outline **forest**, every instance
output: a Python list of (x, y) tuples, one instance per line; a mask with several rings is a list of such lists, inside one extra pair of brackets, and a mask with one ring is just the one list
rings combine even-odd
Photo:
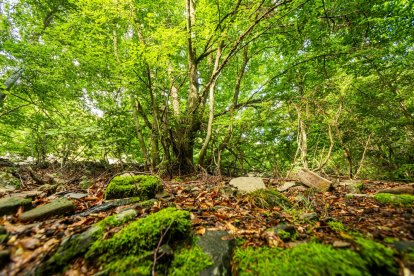
[[(414, 2), (409, 0), (82, 0), (0, 0), (0, 197), (0, 267), (7, 275), (51, 275), (55, 273), (72, 275), (198, 275), (270, 275), (376, 275), (409, 275), (414, 269), (414, 216), (414, 37)], [(231, 267), (217, 266), (220, 272), (204, 271), (211, 263), (203, 251), (203, 238), (196, 245), (189, 241), (175, 242), (185, 235), (214, 239), (221, 230), (227, 232), (217, 239), (227, 242), (221, 250), (231, 250), (218, 258)], [(55, 204), (47, 216), (25, 214)], [(73, 251), (82, 236), (92, 247)], [(241, 179), (259, 187), (242, 192), (244, 184), (234, 184)], [(315, 268), (312, 254), (330, 261)], [(128, 247), (144, 237), (153, 244)], [(279, 262), (267, 267), (263, 264), (278, 255)], [(123, 250), (129, 252), (124, 259), (113, 257)], [(285, 262), (291, 258), (298, 262), (289, 267)], [(341, 267), (331, 267), (331, 262), (342, 262)], [(135, 232), (135, 236), (127, 238), (127, 231)]]

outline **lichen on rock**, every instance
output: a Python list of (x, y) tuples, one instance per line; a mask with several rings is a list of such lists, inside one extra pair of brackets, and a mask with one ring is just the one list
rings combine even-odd
[(163, 189), (160, 180), (157, 176), (137, 175), (121, 175), (113, 178), (108, 185), (105, 192), (105, 199), (127, 198), (130, 197), (140, 197), (143, 201), (154, 197), (156, 193)]

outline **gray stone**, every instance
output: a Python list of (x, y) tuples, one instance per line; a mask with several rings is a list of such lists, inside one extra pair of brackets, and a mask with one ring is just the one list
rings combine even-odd
[(20, 207), (22, 207), (26, 210), (31, 208), (32, 207), (32, 203), (31, 199), (26, 199), (22, 197), (5, 197), (0, 199), (0, 216), (4, 215), (15, 214)]
[(263, 178), (255, 177), (239, 177), (231, 180), (229, 184), (237, 188), (239, 192), (245, 193), (249, 193), (262, 189), (266, 189), (266, 187), (262, 179)]
[(43, 219), (51, 216), (58, 215), (62, 215), (66, 213), (73, 212), (75, 209), (75, 205), (70, 200), (63, 198), (52, 201), (51, 203), (36, 207), (35, 209), (28, 211), (24, 213), (19, 216), (20, 221), (25, 222)]
[(393, 244), (396, 250), (400, 252), (410, 252), (414, 250), (414, 241), (404, 240), (400, 240), (402, 241), (395, 241)]
[(87, 196), (87, 194), (83, 193), (69, 193), (65, 195), (66, 198), (79, 199), (81, 199)]
[(207, 231), (204, 236), (200, 237), (197, 243), (212, 259), (213, 264), (198, 275), (205, 276), (231, 275), (231, 257), (233, 253), (235, 246), (235, 240), (227, 238), (229, 234), (225, 231)]
[(300, 181), (300, 182), (309, 187), (316, 189), (317, 191), (324, 192), (328, 191), (330, 189), (332, 182), (307, 169), (306, 168), (302, 168), (298, 173), (298, 177)]
[(281, 186), (276, 189), (281, 192), (286, 191), (295, 186), (300, 185), (295, 182), (286, 182)]

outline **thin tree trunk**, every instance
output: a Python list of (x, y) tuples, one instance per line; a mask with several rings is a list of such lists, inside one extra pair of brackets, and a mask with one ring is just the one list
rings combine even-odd
[(130, 99), (132, 106), (132, 112), (134, 121), (135, 129), (140, 146), (142, 152), (144, 157), (145, 162), (144, 165), (146, 171), (148, 168), (148, 159), (149, 161), (147, 149), (144, 138), (142, 132), (141, 126), (139, 120), (138, 113), (135, 101), (132, 95), (130, 95)]
[[(214, 95), (216, 81), (219, 75), (217, 75), (216, 79), (212, 82), (211, 83), (209, 90), (209, 117), (206, 136), (200, 152), (199, 161), (199, 165), (204, 168), (204, 163), (205, 157), (207, 150), (208, 145), (211, 139), (212, 133), (212, 128), (214, 117), (214, 106), (215, 102)], [(221, 41), (218, 49), (215, 60), (212, 75), (215, 75), (219, 65), (219, 59), (220, 61), (222, 51), (221, 51), (223, 43)]]

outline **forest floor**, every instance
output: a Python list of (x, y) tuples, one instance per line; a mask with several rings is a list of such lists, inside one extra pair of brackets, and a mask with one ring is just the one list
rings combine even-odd
[[(274, 207), (261, 209), (249, 196), (242, 196), (226, 191), (230, 178), (205, 175), (192, 175), (163, 180), (164, 193), (153, 206), (147, 208), (137, 207), (138, 213), (143, 216), (169, 206), (173, 206), (190, 211), (192, 215), (193, 230), (198, 235), (203, 235), (205, 231), (214, 229), (225, 230), (238, 240), (241, 246), (274, 246), (289, 248), (301, 243), (316, 239), (326, 244), (330, 244), (336, 247), (349, 247), (347, 231), (355, 231), (384, 244), (390, 244), (394, 241), (414, 241), (414, 206), (396, 206), (379, 203), (372, 197), (345, 197), (349, 192), (346, 186), (337, 184), (330, 192), (318, 193), (311, 190), (295, 187), (282, 192), (293, 204), (293, 208)], [(111, 214), (119, 212), (129, 206), (122, 206), (86, 216), (76, 215), (103, 203), (105, 188), (112, 176), (116, 174), (116, 170), (91, 170), (49, 168), (35, 170), (38, 176), (45, 178), (49, 175), (58, 176), (67, 184), (50, 194), (42, 193), (35, 199), (35, 205), (41, 205), (70, 192), (88, 194), (80, 200), (72, 199), (76, 205), (76, 210), (73, 214), (63, 217), (56, 217), (33, 223), (23, 223), (18, 220), (19, 211), (16, 215), (4, 216), (0, 218), (0, 225), (4, 226), (9, 234), (6, 244), (0, 245), (0, 250), (10, 250), (10, 261), (2, 270), (2, 275), (14, 275), (23, 274), (31, 271), (54, 252), (63, 239), (77, 233), (83, 232), (90, 226)], [(270, 239), (267, 230), (282, 223), (293, 226), (297, 234), (294, 239)], [(378, 190), (400, 186), (404, 183), (382, 181), (364, 180), (361, 193), (373, 196)], [(91, 268), (83, 258), (77, 258), (64, 275), (90, 275), (96, 273), (96, 269)], [(22, 190), (37, 191), (40, 185), (27, 174), (22, 174)], [(281, 186), (287, 179), (264, 178), (267, 188), (276, 188)], [(93, 185), (87, 189), (81, 189), (78, 184), (82, 176), (88, 178)], [(105, 234), (110, 236), (120, 228), (116, 228)], [(407, 267), (413, 272), (413, 267)]]

